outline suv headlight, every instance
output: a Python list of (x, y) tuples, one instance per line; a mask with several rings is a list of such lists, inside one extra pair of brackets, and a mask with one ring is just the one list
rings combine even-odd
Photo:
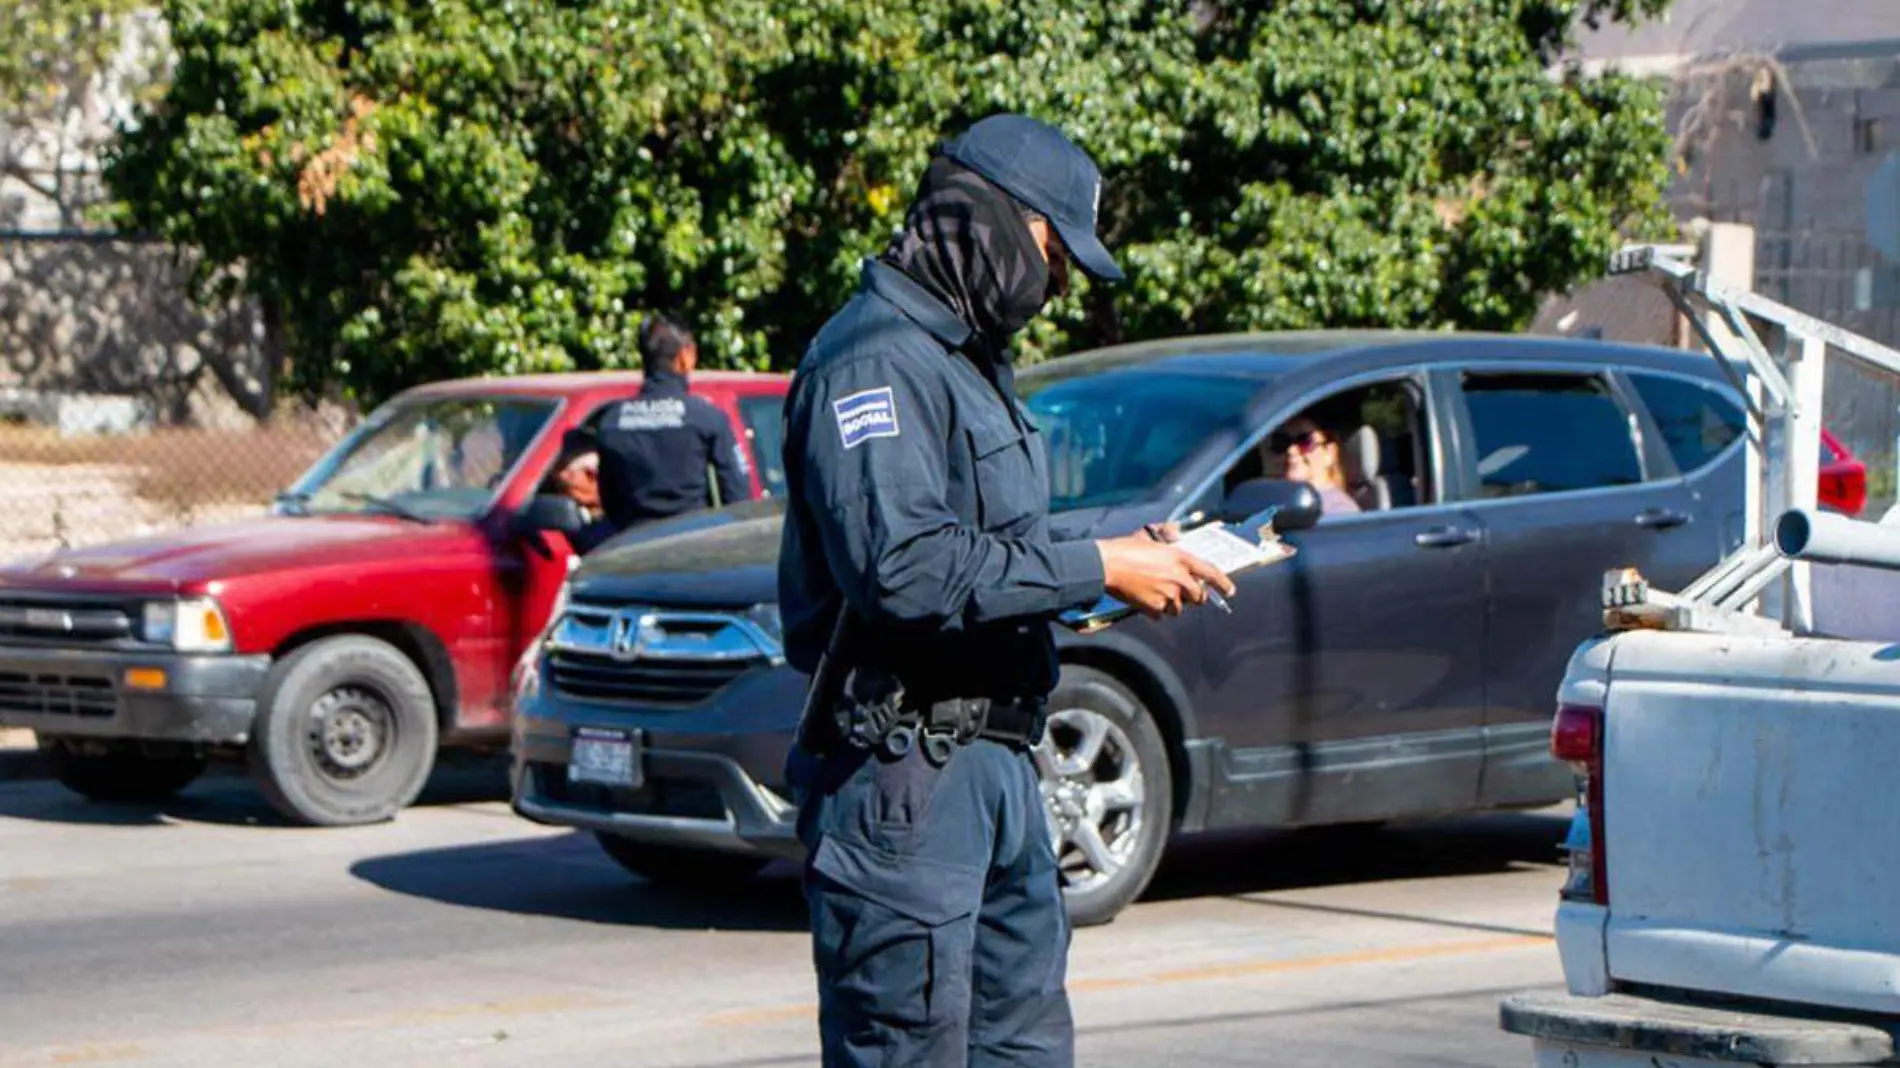
[(195, 653), (213, 653), (230, 651), (232, 647), (231, 631), (221, 607), (212, 598), (191, 598), (174, 601), (149, 602), (143, 607), (142, 634), (146, 641), (170, 647), (180, 652)]
[(744, 612), (745, 618), (770, 638), (773, 645), (772, 656), (783, 656), (784, 635), (781, 613), (778, 603), (759, 603)]

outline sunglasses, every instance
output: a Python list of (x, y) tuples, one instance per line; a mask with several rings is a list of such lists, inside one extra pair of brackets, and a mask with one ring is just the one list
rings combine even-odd
[(1322, 431), (1316, 429), (1299, 435), (1291, 435), (1281, 432), (1277, 432), (1269, 436), (1269, 447), (1272, 452), (1283, 453), (1296, 448), (1302, 453), (1308, 453), (1324, 443)]

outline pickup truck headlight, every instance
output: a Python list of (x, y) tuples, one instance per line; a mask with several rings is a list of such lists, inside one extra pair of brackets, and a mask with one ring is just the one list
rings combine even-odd
[(166, 645), (180, 652), (193, 653), (212, 653), (227, 652), (232, 649), (231, 631), (223, 611), (215, 600), (208, 598), (191, 598), (174, 601), (150, 602), (143, 607), (142, 634), (145, 640), (155, 644)]

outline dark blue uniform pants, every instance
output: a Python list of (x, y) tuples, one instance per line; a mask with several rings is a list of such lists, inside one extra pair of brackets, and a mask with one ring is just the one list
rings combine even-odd
[(934, 767), (915, 745), (901, 759), (847, 748), (815, 767), (795, 754), (793, 780), (804, 797), (798, 828), (808, 852), (804, 887), (810, 908), (825, 1068), (987, 1066), (1072, 1066), (1073, 1030), (1065, 979), (1070, 935), (1037, 778), (1029, 754), (983, 739), (957, 750), (942, 768)]

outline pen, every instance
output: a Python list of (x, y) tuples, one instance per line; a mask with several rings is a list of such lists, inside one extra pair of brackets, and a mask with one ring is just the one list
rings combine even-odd
[[(1222, 611), (1228, 614), (1232, 614), (1231, 606), (1225, 598), (1215, 589), (1203, 582), (1204, 589), (1209, 601)], [(1158, 526), (1154, 524), (1144, 524), (1143, 529), (1151, 539), (1161, 543), (1167, 541), (1162, 535)]]

